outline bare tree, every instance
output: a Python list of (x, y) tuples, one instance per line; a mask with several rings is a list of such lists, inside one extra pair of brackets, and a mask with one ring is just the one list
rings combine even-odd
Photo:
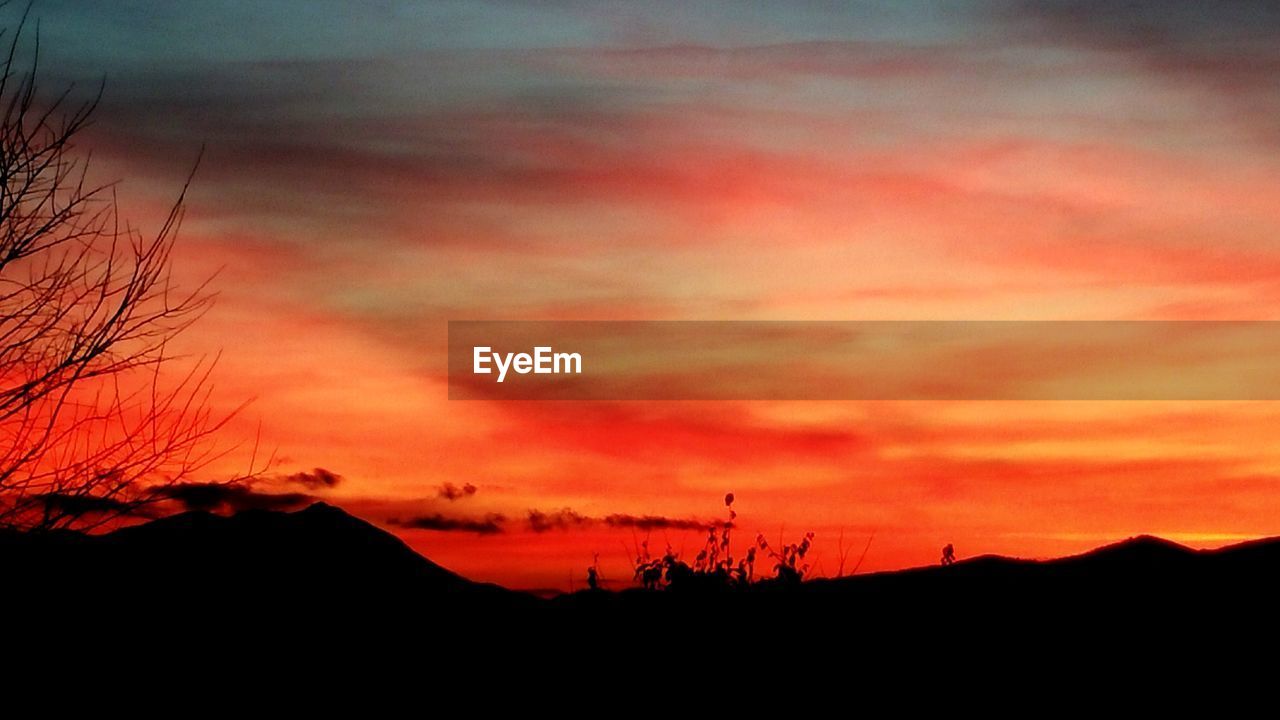
[(38, 31), (30, 61), (17, 59), (26, 16), (7, 31), (7, 53), (0, 68), (0, 206), (0, 525), (25, 529), (72, 527), (90, 528), (143, 507), (163, 496), (162, 488), (183, 480), (218, 456), (208, 437), (229, 419), (212, 413), (208, 402), (213, 361), (193, 360), (179, 372), (165, 347), (204, 313), (212, 298), (203, 285), (183, 292), (171, 281), (171, 253), (184, 210), (185, 185), (156, 234), (145, 236), (120, 218), (113, 184), (93, 185), (87, 180), (88, 157), (75, 146), (99, 102), (101, 87), (88, 101), (72, 102), (72, 89), (44, 100), (37, 94)]

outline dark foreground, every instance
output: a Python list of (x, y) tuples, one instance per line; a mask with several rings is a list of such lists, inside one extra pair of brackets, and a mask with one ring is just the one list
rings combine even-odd
[(229, 518), (192, 512), (99, 536), (0, 534), (0, 606), (25, 629), (50, 637), (84, 638), (85, 633), (112, 633), (114, 628), (146, 628), (145, 637), (235, 639), (237, 643), (301, 636), (407, 647), (429, 641), (434, 653), (475, 650), (481, 638), (501, 637), (517, 645), (531, 640), (554, 652), (589, 655), (604, 652), (660, 653), (691, 646), (715, 655), (724, 644), (742, 641), (776, 648), (883, 647), (945, 652), (947, 658), (997, 646), (1029, 648), (1044, 652), (1066, 647), (1112, 651), (1125, 647), (1247, 644), (1280, 625), (1280, 540), (1268, 539), (1211, 551), (1196, 551), (1155, 538), (1136, 538), (1078, 556), (1042, 562), (983, 556), (959, 564), (789, 585), (762, 583), (745, 590), (706, 586), (661, 591), (581, 592), (548, 600), (466, 580), (416, 554), (395, 537), (328, 505), (319, 504), (297, 513), (247, 512)]

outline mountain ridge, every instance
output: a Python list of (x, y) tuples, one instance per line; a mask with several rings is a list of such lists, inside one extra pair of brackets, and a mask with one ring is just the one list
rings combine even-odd
[(550, 632), (557, 627), (631, 633), (637, 624), (696, 632), (710, 619), (747, 626), (764, 618), (802, 617), (837, 630), (880, 633), (926, 633), (937, 623), (963, 622), (972, 631), (1013, 635), (1030, 627), (1039, 632), (1064, 632), (1067, 627), (1124, 632), (1143, 626), (1157, 633), (1197, 615), (1229, 620), (1270, 620), (1272, 606), (1280, 605), (1280, 538), (1264, 538), (1201, 551), (1153, 536), (1140, 535), (1067, 557), (1034, 560), (988, 555), (964, 559), (951, 566), (929, 566), (794, 583), (766, 581), (741, 589), (706, 582), (662, 591), (584, 591), (547, 598), (469, 580), (418, 554), (396, 536), (330, 505), (318, 503), (296, 512), (257, 510), (225, 516), (193, 511), (99, 535), (0, 533), (0, 563), (9, 591), (0, 595), (0, 605), (23, 605), (26, 611), (63, 612), (75, 605), (112, 607), (135, 622), (162, 619), (166, 625), (204, 632), (210, 627), (279, 632), (281, 627), (326, 626), (354, 634), (415, 632), (438, 639), (506, 627)]

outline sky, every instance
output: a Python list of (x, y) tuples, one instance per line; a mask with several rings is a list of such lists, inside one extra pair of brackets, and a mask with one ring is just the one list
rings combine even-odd
[(428, 557), (469, 577), (522, 588), (568, 588), (597, 557), (607, 581), (625, 583), (637, 542), (693, 553), (703, 540), (697, 524), (724, 517), (723, 494), (736, 493), (738, 539), (815, 536), (815, 574), (847, 572), (865, 552), (859, 572), (934, 563), (947, 542), (962, 556), (993, 552), (1030, 557), (1057, 556), (1145, 532), (1204, 547), (1278, 532), (1280, 408), (1269, 402), (449, 402), (444, 339), (449, 319), (720, 320), (1280, 320), (1280, 9), (1273, 3), (1010, 1), (938, 3), (234, 2), (38, 2), (42, 85), (87, 92), (105, 77), (105, 96), (86, 139), (98, 178), (117, 180), (124, 213), (144, 229), (157, 226), (203, 147), (174, 264), (191, 285), (216, 272), (217, 306), (181, 340), (191, 355), (219, 354), (216, 402), (229, 409), (253, 399), (222, 433), (236, 463), (258, 436), (277, 456), (262, 491), (303, 490), (389, 529)]

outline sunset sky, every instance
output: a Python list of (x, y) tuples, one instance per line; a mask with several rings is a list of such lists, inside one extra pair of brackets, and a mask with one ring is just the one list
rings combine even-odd
[[(681, 521), (722, 519), (724, 493), (737, 494), (738, 541), (815, 531), (817, 574), (837, 572), (841, 534), (851, 567), (874, 532), (861, 571), (934, 563), (948, 541), (961, 554), (1061, 555), (1144, 532), (1204, 547), (1280, 531), (1280, 406), (1273, 403), (895, 402), (459, 402), (446, 399), (445, 337), (448, 320), (1280, 319), (1280, 6), (1265, 0), (1234, 2), (697, 3), (475, 2), (36, 2), (45, 88), (108, 82), (96, 125), (87, 141), (100, 180), (119, 179), (124, 213), (145, 229), (156, 228), (204, 144), (175, 263), (187, 283), (217, 274), (218, 304), (184, 339), (186, 353), (220, 355), (216, 401), (229, 409), (254, 397), (220, 440), (276, 449), (278, 463), (260, 491), (306, 491), (394, 531), (427, 557), (469, 577), (521, 588), (568, 588), (597, 554), (607, 580), (629, 580), (627, 556), (637, 539), (694, 553), (704, 534)], [(334, 486), (285, 478), (317, 467), (342, 476)]]

